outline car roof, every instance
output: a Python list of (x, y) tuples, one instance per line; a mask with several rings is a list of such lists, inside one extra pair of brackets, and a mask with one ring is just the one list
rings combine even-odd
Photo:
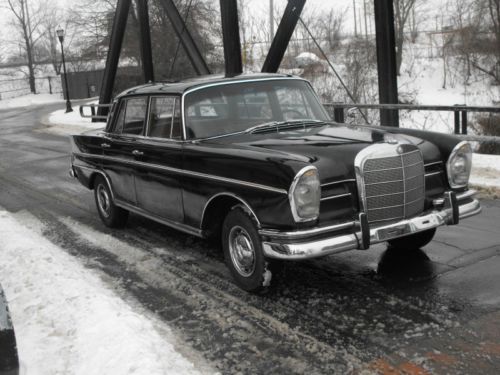
[(248, 81), (266, 79), (276, 79), (293, 77), (292, 75), (273, 73), (247, 73), (228, 77), (222, 75), (207, 75), (186, 79), (181, 81), (165, 82), (153, 82), (131, 88), (124, 91), (117, 95), (114, 99), (118, 99), (124, 96), (135, 95), (163, 94), (182, 95), (184, 92), (194, 88), (213, 84), (228, 83), (236, 81)]

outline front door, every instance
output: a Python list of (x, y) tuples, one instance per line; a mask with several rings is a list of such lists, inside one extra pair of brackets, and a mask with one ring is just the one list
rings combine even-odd
[(182, 223), (184, 218), (181, 183), (182, 176), (178, 171), (182, 169), (182, 146), (180, 108), (180, 97), (172, 96), (152, 96), (150, 100), (146, 137), (138, 141), (134, 146), (137, 155), (136, 160), (141, 162), (141, 166), (137, 169), (135, 182), (137, 202), (137, 206), (143, 210), (160, 218)]

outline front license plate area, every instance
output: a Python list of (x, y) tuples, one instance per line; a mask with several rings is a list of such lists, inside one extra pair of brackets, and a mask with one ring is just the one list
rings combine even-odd
[(399, 225), (395, 227), (384, 228), (380, 228), (377, 232), (377, 235), (380, 241), (382, 241), (386, 240), (405, 235), (411, 233), (411, 228), (409, 224), (402, 224), (404, 225)]

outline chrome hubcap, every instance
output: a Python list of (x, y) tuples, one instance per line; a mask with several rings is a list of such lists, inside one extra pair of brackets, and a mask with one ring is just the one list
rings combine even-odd
[(239, 226), (234, 226), (229, 233), (229, 250), (232, 262), (239, 274), (245, 277), (252, 275), (255, 269), (255, 250), (250, 236), (246, 230)]
[(98, 205), (101, 212), (105, 217), (109, 217), (110, 213), (110, 199), (108, 193), (106, 189), (103, 185), (99, 184), (97, 188), (97, 195)]

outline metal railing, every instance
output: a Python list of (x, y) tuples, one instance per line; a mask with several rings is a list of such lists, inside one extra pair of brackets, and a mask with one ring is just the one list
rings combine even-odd
[[(97, 115), (99, 107), (100, 108), (108, 108), (108, 109), (113, 105), (111, 104), (86, 104), (84, 105), (80, 105), (79, 110), (80, 116), (83, 118), (89, 118), (96, 122), (106, 122), (108, 116), (102, 115)], [(90, 114), (85, 114), (84, 112), (84, 108), (90, 108)]]
[(327, 103), (323, 106), (331, 112), (333, 111), (334, 122), (345, 123), (345, 111), (353, 109), (369, 109), (378, 110), (382, 109), (389, 110), (425, 111), (448, 112), (454, 112), (454, 134), (460, 135), (465, 139), (473, 141), (486, 142), (500, 142), (500, 137), (496, 136), (490, 136), (468, 135), (468, 113), (500, 113), (500, 106), (475, 106), (457, 105), (451, 106), (429, 105), (392, 104), (357, 104), (335, 103)]

